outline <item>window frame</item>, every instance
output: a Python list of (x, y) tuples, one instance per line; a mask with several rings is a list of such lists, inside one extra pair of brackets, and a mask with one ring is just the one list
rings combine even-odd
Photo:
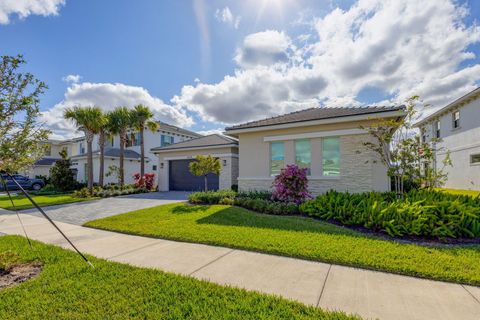
[[(460, 128), (460, 112), (461, 111), (457, 110), (452, 113), (452, 129), (456, 129)], [(455, 116), (458, 115), (458, 118)]]
[(440, 139), (441, 137), (441, 125), (440, 120), (438, 120), (434, 122), (434, 134), (437, 139)]
[[(322, 176), (325, 177), (340, 177), (341, 175), (341, 137), (339, 136), (332, 136), (330, 137), (324, 137), (322, 138), (321, 147), (321, 162)], [(334, 139), (338, 141), (338, 174), (334, 174), (326, 175), (325, 164), (325, 141), (328, 140), (332, 140)]]
[[(271, 141), (269, 145), (269, 173), (271, 177), (273, 177), (279, 174), (280, 174), (282, 168), (285, 168), (285, 142), (283, 141)], [(283, 152), (282, 159), (283, 160), (277, 160), (283, 162), (283, 164), (280, 168), (278, 172), (279, 173), (273, 173), (272, 168), (274, 167), (272, 166), (273, 160), (273, 146), (275, 145), (279, 145), (280, 145), (281, 143)]]
[[(474, 154), (470, 154), (470, 165), (477, 166), (475, 165), (480, 165), (480, 153), (476, 153)], [(477, 161), (473, 161), (474, 157), (478, 157), (479, 160)]]
[(295, 163), (299, 168), (303, 168), (298, 165), (297, 152), (297, 143), (305, 142), (308, 143), (309, 149), (309, 160), (307, 168), (307, 175), (311, 175), (312, 157), (311, 144), (311, 140), (309, 139), (296, 139), (298, 140), (294, 140), (294, 151)]

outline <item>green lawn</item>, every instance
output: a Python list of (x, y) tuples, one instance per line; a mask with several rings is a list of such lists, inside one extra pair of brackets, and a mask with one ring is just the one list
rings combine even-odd
[[(41, 206), (47, 206), (63, 204), (83, 201), (92, 200), (98, 198), (75, 198), (70, 194), (54, 194), (52, 195), (31, 195), (35, 202)], [(21, 210), (26, 209), (33, 208), (33, 206), (30, 202), (25, 196), (21, 195), (16, 195), (12, 197), (16, 208)], [(10, 210), (14, 209), (8, 196), (9, 195), (0, 195), (0, 208)]]
[(238, 207), (220, 206), (193, 206), (185, 204), (174, 204), (150, 208), (93, 221), (87, 222), (86, 226), (134, 234), (192, 242), (196, 242), (264, 252), (313, 260), (360, 267), (441, 280), (480, 285), (480, 246), (448, 248), (432, 248), (410, 244), (403, 244), (366, 236), (351, 230), (307, 218), (274, 216), (257, 214)]
[(453, 189), (439, 188), (438, 188), (435, 190), (445, 192), (457, 195), (466, 195), (475, 197), (480, 195), (480, 191), (472, 190)]
[(55, 247), (34, 242), (34, 250), (29, 249), (26, 239), (16, 236), (0, 236), (0, 267), (2, 257), (12, 261), (12, 254), (17, 255), (16, 262), (23, 262), (35, 260), (41, 262), (44, 268), (39, 277), (14, 287), (0, 290), (0, 320), (13, 319), (295, 319), (354, 319), (341, 313), (328, 313), (318, 309), (276, 297), (233, 288), (224, 287), (187, 277), (180, 276), (151, 269), (139, 268), (92, 258), (95, 269), (90, 268), (74, 252)]

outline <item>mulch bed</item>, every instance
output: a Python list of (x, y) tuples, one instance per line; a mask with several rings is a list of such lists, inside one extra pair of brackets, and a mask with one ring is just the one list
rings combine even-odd
[(42, 265), (37, 262), (32, 262), (30, 263), (26, 263), (12, 266), (6, 270), (0, 269), (0, 290), (19, 284), (33, 278), (37, 277), (40, 273), (42, 269)]

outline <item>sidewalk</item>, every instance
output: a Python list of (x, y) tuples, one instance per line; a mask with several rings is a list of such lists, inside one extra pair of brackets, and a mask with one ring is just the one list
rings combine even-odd
[[(148, 238), (86, 228), (76, 225), (59, 222), (59, 226), (82, 251), (107, 260), (178, 273), (224, 285), (236, 286), (265, 293), (274, 294), (326, 309), (356, 313), (365, 318), (392, 319), (433, 319), (476, 320), (480, 319), (480, 288), (476, 287), (435, 281), (322, 263), (219, 247)], [(30, 237), (43, 242), (69, 248), (66, 242), (45, 219), (26, 214), (20, 215)], [(0, 213), (0, 233), (24, 235), (16, 215)]]

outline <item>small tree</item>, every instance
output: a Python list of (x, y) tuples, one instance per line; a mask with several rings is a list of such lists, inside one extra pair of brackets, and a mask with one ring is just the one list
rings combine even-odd
[(205, 156), (197, 155), (196, 160), (189, 164), (189, 169), (192, 174), (196, 176), (204, 176), (205, 191), (209, 190), (208, 189), (208, 183), (207, 176), (209, 173), (213, 173), (219, 175), (221, 170), (221, 165), (219, 159), (211, 156), (212, 155)]
[(273, 183), (274, 191), (271, 199), (284, 202), (293, 202), (297, 204), (301, 204), (303, 202), (308, 198), (311, 198), (311, 195), (308, 190), (307, 168), (299, 168), (296, 164), (286, 165), (286, 168), (281, 169), (280, 174), (276, 176)]
[(120, 169), (118, 166), (114, 165), (110, 165), (106, 174), (105, 173), (106, 177), (114, 176), (117, 181), (117, 182), (120, 186)]
[(49, 131), (44, 129), (37, 121), (40, 111), (39, 107), (40, 101), (39, 96), (43, 94), (47, 86), (42, 82), (38, 80), (30, 73), (20, 73), (18, 70), (25, 61), (21, 55), (16, 56), (0, 56), (0, 171), (5, 171), (11, 173), (27, 168), (32, 165), (43, 156), (47, 145), (40, 143), (48, 138)]
[(73, 170), (71, 168), (71, 162), (68, 157), (66, 149), (62, 149), (60, 152), (61, 159), (56, 161), (54, 166), (50, 170), (50, 182), (52, 183), (56, 190), (66, 192), (64, 191), (69, 191), (74, 190), (77, 183), (75, 179)]

